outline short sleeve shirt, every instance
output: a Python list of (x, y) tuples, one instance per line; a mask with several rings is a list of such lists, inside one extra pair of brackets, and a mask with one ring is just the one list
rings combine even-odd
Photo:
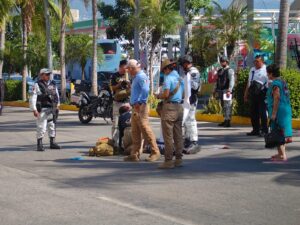
[(176, 93), (169, 99), (167, 100), (170, 101), (174, 102), (178, 102), (182, 101), (182, 98), (184, 89), (184, 85), (183, 81), (180, 77), (177, 71), (173, 70), (170, 74), (164, 76), (164, 79), (163, 90), (170, 90), (170, 93), (173, 92), (176, 87), (178, 83), (179, 82), (180, 82), (180, 86)]
[(249, 75), (248, 82), (248, 86), (250, 86), (252, 80), (255, 81), (259, 82), (260, 83), (265, 85), (266, 88), (268, 85), (268, 78), (267, 74), (266, 67), (264, 64), (260, 69), (256, 69), (255, 67), (251, 68)]

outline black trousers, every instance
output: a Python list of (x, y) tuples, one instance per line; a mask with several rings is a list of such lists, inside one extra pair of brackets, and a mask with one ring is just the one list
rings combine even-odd
[(268, 133), (267, 116), (267, 107), (265, 101), (265, 94), (260, 94), (262, 95), (255, 96), (251, 96), (250, 99), (250, 111), (251, 121), (253, 129), (254, 132), (258, 132), (262, 131), (263, 132)]
[(0, 79), (0, 116), (2, 113), (3, 108), (4, 94), (4, 80), (2, 79)]

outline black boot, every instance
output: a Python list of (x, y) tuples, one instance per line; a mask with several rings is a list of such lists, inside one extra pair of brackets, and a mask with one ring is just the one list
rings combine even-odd
[(231, 127), (231, 125), (230, 120), (226, 120), (224, 126), (225, 127)]
[(218, 126), (224, 126), (226, 124), (226, 120), (223, 122), (218, 124)]
[(55, 142), (55, 138), (54, 137), (50, 137), (50, 149), (60, 149), (60, 146)]
[(42, 138), (38, 139), (37, 140), (37, 151), (45, 151), (44, 146), (43, 148)]

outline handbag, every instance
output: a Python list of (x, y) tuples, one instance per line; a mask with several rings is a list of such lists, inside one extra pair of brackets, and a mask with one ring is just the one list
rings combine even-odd
[(161, 114), (163, 107), (163, 101), (161, 101), (157, 104), (156, 111), (157, 112), (160, 117), (161, 115)]
[(254, 78), (254, 71), (252, 71), (252, 76), (251, 83), (249, 88), (249, 92), (251, 96), (256, 97), (260, 95), (261, 94), (265, 94), (266, 91), (265, 84), (263, 84), (255, 80), (253, 80)]
[[(283, 130), (279, 128), (278, 124), (275, 121), (275, 128), (271, 130), (272, 131), (264, 136), (265, 142), (265, 148), (273, 148), (278, 146), (281, 145), (285, 144), (285, 138)], [(271, 120), (270, 123), (271, 125)]]
[(130, 95), (130, 92), (126, 89), (119, 89), (121, 90), (117, 90), (113, 97), (115, 101), (123, 101), (127, 99)]

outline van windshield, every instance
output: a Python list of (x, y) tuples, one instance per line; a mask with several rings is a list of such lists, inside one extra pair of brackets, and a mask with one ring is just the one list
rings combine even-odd
[(116, 50), (117, 46), (116, 43), (101, 43), (97, 45), (102, 48), (104, 54), (116, 54)]

